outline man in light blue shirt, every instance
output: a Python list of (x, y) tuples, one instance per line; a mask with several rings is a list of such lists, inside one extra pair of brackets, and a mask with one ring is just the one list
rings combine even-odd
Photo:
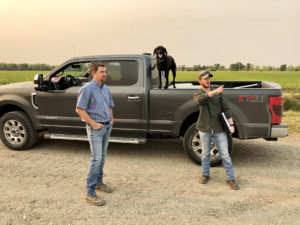
[(103, 183), (103, 169), (110, 135), (113, 123), (113, 111), (114, 103), (109, 88), (104, 83), (107, 76), (107, 71), (105, 65), (99, 62), (91, 64), (91, 73), (93, 77), (92, 81), (84, 85), (79, 91), (77, 100), (76, 111), (81, 118), (86, 124), (87, 135), (89, 140), (91, 153), (90, 164), (87, 178), (86, 201), (91, 204), (99, 206), (105, 204), (104, 200), (96, 195), (95, 189), (109, 193), (113, 191), (112, 189)]

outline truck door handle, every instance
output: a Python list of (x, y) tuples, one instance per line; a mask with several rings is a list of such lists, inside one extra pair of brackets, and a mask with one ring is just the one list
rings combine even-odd
[(130, 95), (129, 97), (128, 95), (128, 100), (133, 101), (139, 101), (140, 99), (140, 97), (138, 96), (134, 96)]

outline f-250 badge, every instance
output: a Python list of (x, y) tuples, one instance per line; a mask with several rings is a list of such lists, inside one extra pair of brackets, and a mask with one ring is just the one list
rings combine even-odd
[(265, 102), (265, 100), (264, 96), (239, 96), (238, 99), (239, 103), (244, 102)]

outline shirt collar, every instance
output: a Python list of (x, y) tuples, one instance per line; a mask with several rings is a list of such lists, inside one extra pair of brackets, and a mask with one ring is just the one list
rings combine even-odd
[(95, 88), (103, 88), (104, 84), (105, 83), (100, 84), (96, 81), (94, 79), (90, 82), (92, 82), (92, 87)]

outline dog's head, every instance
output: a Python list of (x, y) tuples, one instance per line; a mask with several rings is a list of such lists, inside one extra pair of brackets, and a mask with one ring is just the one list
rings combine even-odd
[(162, 46), (159, 46), (155, 48), (153, 52), (153, 56), (154, 55), (156, 54), (157, 58), (162, 58), (163, 56), (168, 54), (166, 48)]

